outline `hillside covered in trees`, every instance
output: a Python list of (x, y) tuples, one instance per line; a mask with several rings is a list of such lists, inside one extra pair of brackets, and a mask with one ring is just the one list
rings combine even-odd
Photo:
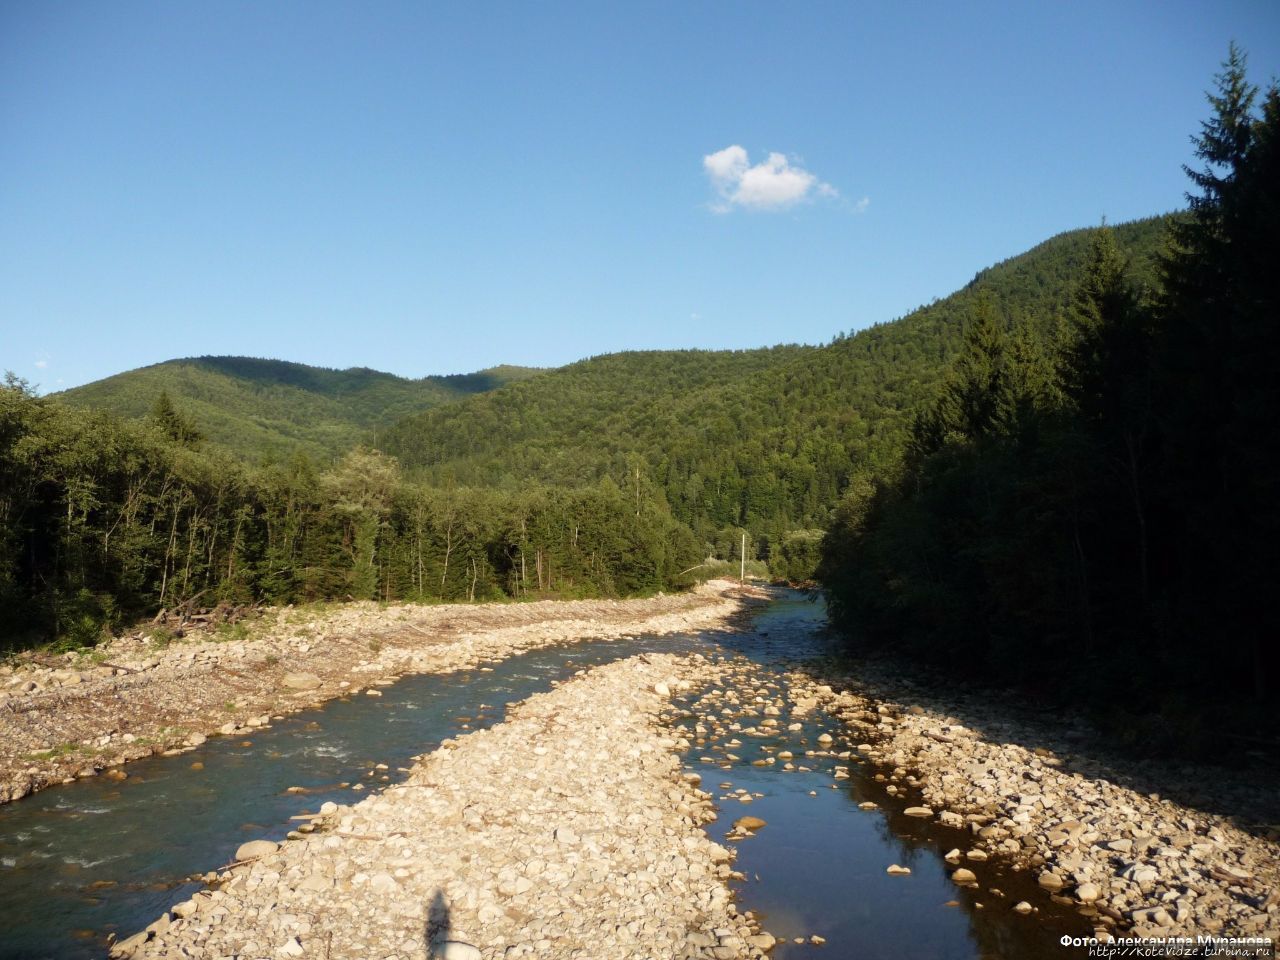
[(368, 437), (373, 428), (431, 407), (494, 389), (539, 374), (535, 369), (504, 366), (469, 374), (408, 379), (364, 368), (333, 370), (289, 362), (245, 357), (203, 357), (175, 360), (136, 369), (56, 394), (61, 401), (81, 408), (105, 410), (131, 419), (148, 416), (163, 392), (207, 439), (248, 460), (283, 459), (300, 450), (321, 461), (340, 455)]
[[(1047, 349), (1064, 331), (1075, 281), (1084, 269), (1095, 228), (1064, 233), (1021, 255), (981, 271), (965, 289), (898, 320), (843, 337), (822, 348), (784, 347), (766, 351), (630, 353), (593, 358), (453, 405), (426, 411), (377, 434), (377, 445), (427, 484), (457, 483), (516, 491), (526, 484), (577, 485), (609, 478), (623, 488), (659, 494), (704, 543), (729, 545), (746, 528), (759, 554), (784, 573), (812, 573), (811, 530), (826, 528), (839, 497), (855, 475), (880, 473), (898, 460), (914, 418), (935, 395), (947, 365), (959, 349), (965, 321), (979, 299), (986, 298), (1006, 324), (1017, 324), (1038, 349)], [(1115, 227), (1114, 236), (1140, 279), (1152, 282), (1158, 253), (1170, 217), (1159, 217)], [(782, 556), (788, 540), (804, 558)]]
[(1280, 397), (1275, 373), (1280, 364), (1280, 283), (1274, 255), (1280, 247), (1280, 94), (1273, 85), (1262, 97), (1246, 82), (1243, 58), (1234, 48), (1211, 100), (1215, 111), (1200, 133), (1189, 215), (1173, 222), (1155, 283), (1126, 257), (1109, 230), (1091, 239), (1088, 265), (1075, 284), (1062, 335), (1050, 349), (1037, 349), (1037, 336), (1003, 314), (994, 298), (976, 302), (939, 396), (916, 415), (901, 466), (851, 483), (825, 540), (821, 569), (834, 618), (859, 649), (877, 648), (942, 666), (955, 675), (1033, 689), (1045, 704), (1086, 701), (1122, 735), (1182, 750), (1254, 744), (1277, 728), (1278, 627), (1270, 583), (1280, 564)]

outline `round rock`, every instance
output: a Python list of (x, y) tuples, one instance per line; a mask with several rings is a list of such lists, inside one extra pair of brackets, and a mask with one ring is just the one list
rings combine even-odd
[(264, 840), (254, 840), (243, 844), (236, 850), (235, 860), (240, 861), (263, 857), (275, 852), (278, 848), (278, 844), (274, 841)]

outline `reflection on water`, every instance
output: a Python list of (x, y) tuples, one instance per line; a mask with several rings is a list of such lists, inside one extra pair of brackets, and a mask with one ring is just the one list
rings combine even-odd
[[(525, 653), (503, 663), (448, 675), (410, 677), (382, 689), (383, 697), (354, 696), (289, 718), (253, 734), (253, 739), (215, 738), (193, 753), (132, 763), (122, 784), (96, 777), (42, 792), (0, 809), (0, 960), (101, 957), (108, 933), (131, 934), (200, 887), (185, 878), (227, 864), (239, 843), (259, 837), (283, 839), (294, 815), (315, 810), (326, 800), (348, 803), (402, 777), (415, 755), (435, 748), (441, 740), (501, 721), (507, 703), (524, 699), (583, 668), (649, 651), (713, 653), (719, 640), (772, 671), (781, 658), (807, 655), (817, 649), (822, 607), (794, 597), (771, 605), (748, 633), (589, 641)], [(741, 842), (737, 867), (751, 878), (737, 892), (740, 904), (762, 916), (769, 931), (791, 937), (818, 934), (829, 940), (823, 948), (780, 944), (773, 957), (795, 957), (820, 949), (824, 958), (1035, 958), (1061, 955), (1054, 939), (1061, 928), (1079, 934), (1083, 928), (1067, 914), (1044, 923), (1009, 912), (1017, 898), (1045, 903), (1023, 877), (976, 869), (984, 887), (999, 885), (1009, 895), (1003, 899), (956, 890), (948, 881), (940, 854), (965, 839), (896, 813), (902, 806), (853, 765), (853, 778), (833, 791), (829, 775), (751, 767), (758, 743), (733, 748), (741, 758), (729, 771), (687, 757), (710, 791), (722, 780), (764, 796), (742, 809), (769, 821), (756, 837)], [(797, 757), (828, 726), (824, 717), (812, 717), (789, 741)], [(723, 816), (708, 829), (719, 841), (739, 813), (737, 801), (726, 801)], [(883, 870), (892, 861), (913, 867), (910, 877), (888, 877)], [(859, 811), (857, 803), (869, 798), (883, 805), (874, 812)]]

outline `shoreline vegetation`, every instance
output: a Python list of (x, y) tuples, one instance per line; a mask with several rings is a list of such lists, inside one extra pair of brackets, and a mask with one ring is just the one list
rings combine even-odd
[(1090, 718), (1135, 751), (1245, 759), (1279, 757), (1280, 620), (1272, 594), (1280, 537), (1280, 400), (1274, 373), (1280, 358), (1280, 280), (1272, 252), (1280, 247), (1280, 92), (1248, 84), (1243, 54), (1233, 47), (1209, 99), (1214, 111), (1195, 140), (1201, 169), (1191, 170), (1190, 211), (1170, 223), (1153, 282), (1142, 282), (1108, 230), (1098, 232), (1056, 341), (1038, 342), (994, 301), (980, 302), (965, 327), (964, 343), (933, 402), (916, 416), (902, 459), (894, 469), (852, 480), (824, 540), (818, 575), (827, 592), (833, 622), (858, 650), (879, 650), (947, 670), (957, 680), (999, 685)]

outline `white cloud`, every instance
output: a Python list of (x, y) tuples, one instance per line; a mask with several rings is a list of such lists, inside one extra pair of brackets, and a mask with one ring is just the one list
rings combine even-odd
[(735, 206), (755, 210), (776, 211), (790, 208), (814, 195), (829, 197), (838, 197), (838, 191), (779, 152), (770, 153), (765, 161), (751, 166), (746, 149), (735, 144), (703, 157), (703, 165), (720, 199), (712, 205), (712, 210), (721, 213), (729, 212)]
[(36, 368), (40, 369), (44, 369), (48, 367), (48, 363), (47, 359), (40, 359), (36, 360), (34, 364)]
[(869, 196), (865, 196), (854, 204), (854, 212), (860, 214), (865, 213), (871, 202)]

